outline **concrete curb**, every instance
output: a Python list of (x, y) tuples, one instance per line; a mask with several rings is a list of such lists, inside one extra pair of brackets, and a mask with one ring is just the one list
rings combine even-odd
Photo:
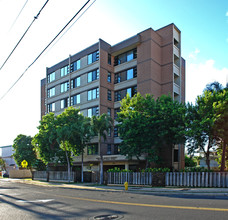
[(155, 188), (155, 187), (132, 186), (128, 187), (128, 191), (125, 191), (124, 186), (114, 185), (103, 186), (85, 183), (86, 184), (70, 184), (58, 182), (46, 182), (38, 181), (27, 179), (12, 179), (8, 178), (10, 179), (5, 179), (5, 181), (17, 182), (26, 184), (30, 184), (49, 187), (71, 188), (72, 188), (80, 190), (85, 190), (100, 191), (123, 192), (147, 194), (149, 193), (154, 194), (170, 194), (191, 195), (208, 195), (212, 196), (217, 195), (222, 196), (220, 195), (227, 196), (228, 198), (228, 188), (190, 188), (164, 187), (160, 188), (160, 187)]

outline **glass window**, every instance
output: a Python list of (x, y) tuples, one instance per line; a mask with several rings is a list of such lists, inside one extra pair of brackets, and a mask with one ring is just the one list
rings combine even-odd
[(99, 69), (97, 69), (88, 73), (88, 83), (95, 80), (99, 79)]
[(135, 87), (131, 87), (126, 89), (120, 90), (115, 92), (115, 102), (118, 101), (122, 100), (126, 95), (128, 93), (130, 97), (133, 97), (136, 93), (137, 95), (137, 86), (133, 86)]
[(127, 53), (127, 62), (133, 59), (133, 51), (131, 51)]
[(114, 137), (118, 137), (118, 127), (114, 127)]
[(73, 72), (79, 69), (80, 69), (80, 60), (78, 60), (72, 63), (71, 64), (71, 72)]
[(119, 55), (114, 58), (114, 64), (115, 66), (129, 61), (134, 59), (137, 58), (137, 48), (136, 48), (132, 50)]
[(127, 93), (128, 93), (131, 98), (132, 96), (132, 90), (133, 89), (129, 88), (127, 89)]
[(62, 77), (68, 74), (69, 72), (69, 65), (66, 66), (62, 68), (61, 69), (61, 77)]
[(110, 156), (111, 152), (111, 144), (107, 144), (107, 154), (109, 154)]
[(111, 108), (108, 108), (107, 111), (107, 115), (111, 117)]
[(55, 103), (50, 103), (52, 104), (48, 104), (48, 105), (47, 108), (48, 106), (47, 111), (50, 112), (54, 112), (55, 110)]
[(99, 98), (99, 88), (94, 89), (90, 90), (88, 92), (88, 100), (90, 100), (94, 99)]
[(97, 116), (99, 115), (99, 110), (98, 106), (94, 107), (88, 109), (88, 114), (87, 115), (88, 117)]
[(48, 89), (48, 97), (51, 97), (55, 95), (55, 87), (54, 87), (50, 89)]
[(90, 64), (98, 60), (99, 60), (99, 51), (96, 51), (92, 53), (87, 56), (87, 60), (88, 64)]
[(71, 88), (75, 88), (79, 86), (80, 86), (80, 77), (78, 77), (71, 80)]
[(49, 83), (55, 80), (55, 72), (51, 72), (53, 73), (48, 74), (48, 83)]
[(107, 77), (107, 82), (111, 83), (111, 73), (109, 71)]
[(111, 90), (108, 90), (107, 93), (107, 98), (110, 102), (112, 100), (111, 95)]
[(69, 82), (64, 82), (66, 83), (62, 83), (61, 86), (61, 93), (65, 92), (69, 90)]
[(71, 97), (71, 106), (75, 105), (80, 103), (80, 94), (78, 94)]
[(136, 67), (129, 69), (115, 74), (115, 79), (114, 83), (116, 84), (117, 83), (124, 82), (122, 81), (128, 80), (134, 78), (138, 77), (137, 76), (137, 67)]
[(69, 106), (69, 98), (64, 98), (66, 99), (62, 99), (61, 102), (61, 109), (66, 108)]
[(129, 69), (128, 71), (127, 69), (127, 80), (134, 78), (133, 77), (133, 69)]
[(108, 54), (108, 64), (111, 65), (111, 54)]

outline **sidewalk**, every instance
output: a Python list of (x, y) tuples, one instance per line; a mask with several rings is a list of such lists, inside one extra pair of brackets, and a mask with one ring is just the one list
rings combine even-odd
[(6, 181), (18, 182), (28, 184), (32, 184), (42, 186), (54, 187), (73, 188), (81, 190), (105, 191), (120, 192), (127, 192), (142, 193), (165, 194), (179, 194), (200, 195), (198, 194), (207, 195), (220, 195), (227, 196), (228, 198), (228, 188), (199, 188), (167, 187), (161, 187), (139, 186), (131, 186), (131, 184), (128, 188), (128, 191), (125, 191), (125, 189), (124, 185), (97, 185), (93, 183), (72, 183), (50, 182), (46, 182), (28, 179), (12, 179), (8, 178), (10, 179), (0, 179)]

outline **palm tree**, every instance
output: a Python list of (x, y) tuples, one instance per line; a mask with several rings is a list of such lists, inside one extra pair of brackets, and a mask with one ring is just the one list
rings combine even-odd
[(98, 147), (100, 154), (100, 184), (103, 184), (103, 154), (101, 150), (101, 137), (103, 137), (105, 142), (107, 137), (107, 133), (109, 130), (110, 128), (112, 131), (113, 127), (113, 121), (111, 117), (106, 114), (103, 114), (99, 116), (93, 116), (91, 122), (92, 128), (94, 132), (94, 133), (98, 135)]

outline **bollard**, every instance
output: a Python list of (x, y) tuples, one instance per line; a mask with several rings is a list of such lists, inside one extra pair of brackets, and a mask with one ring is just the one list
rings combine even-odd
[(125, 189), (126, 192), (128, 189), (128, 182), (126, 182), (124, 183)]

